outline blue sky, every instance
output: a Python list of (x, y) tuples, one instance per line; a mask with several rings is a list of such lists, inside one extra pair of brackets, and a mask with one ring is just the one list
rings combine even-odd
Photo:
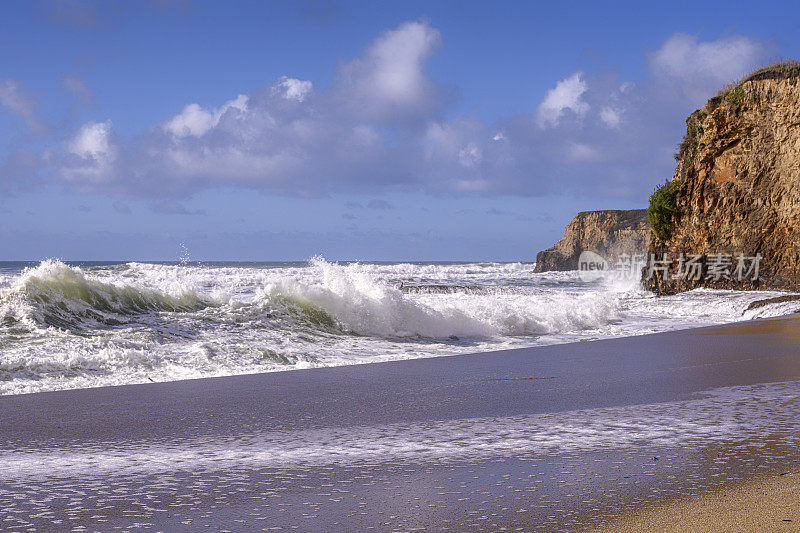
[(318, 254), (332, 260), (533, 260), (537, 251), (553, 244), (577, 210), (644, 207), (650, 191), (673, 173), (672, 154), (683, 133), (685, 117), (719, 89), (751, 69), (779, 57), (798, 57), (798, 10), (794, 5), (717, 3), (569, 2), (102, 2), (58, 1), (5, 3), (0, 34), (0, 259), (176, 260), (186, 247), (195, 260), (303, 260)]

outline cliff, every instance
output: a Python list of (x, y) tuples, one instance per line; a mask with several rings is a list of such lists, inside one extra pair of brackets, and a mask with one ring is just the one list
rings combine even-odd
[(550, 249), (542, 251), (537, 254), (535, 272), (576, 270), (578, 266), (578, 257), (582, 251), (595, 251), (611, 261), (623, 254), (644, 253), (647, 249), (651, 233), (645, 209), (638, 210), (610, 210), (581, 212), (566, 226), (563, 238)]
[[(662, 191), (660, 214), (654, 213), (662, 231), (653, 233), (649, 251), (660, 257), (668, 272), (646, 269), (644, 275), (647, 287), (659, 294), (669, 294), (702, 286), (706, 287), (743, 289), (770, 288), (800, 289), (800, 64), (787, 62), (761, 69), (734, 86), (723, 91), (687, 118), (687, 132), (676, 157), (678, 161), (670, 189)], [(682, 276), (681, 255), (685, 258), (695, 256), (700, 266), (700, 276)], [(749, 257), (743, 277), (735, 270), (740, 261)], [(712, 262), (722, 263), (713, 273), (710, 269)], [(758, 269), (756, 280), (751, 269), (755, 262)]]

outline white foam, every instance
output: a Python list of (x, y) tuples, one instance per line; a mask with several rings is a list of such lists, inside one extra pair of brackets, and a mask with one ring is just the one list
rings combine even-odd
[(275, 431), (227, 437), (197, 438), (165, 443), (122, 442), (112, 445), (106, 442), (99, 447), (40, 449), (22, 447), (0, 454), (0, 476), (4, 479), (71, 478), (90, 475), (111, 475), (118, 476), (180, 471), (219, 470), (230, 468), (290, 468), (327, 465), (380, 464), (399, 461), (432, 463), (456, 460), (530, 456), (649, 447), (691, 448), (716, 443), (751, 443), (752, 439), (768, 436), (785, 437), (787, 444), (796, 445), (796, 439), (790, 435), (800, 429), (794, 406), (800, 396), (800, 384), (794, 381), (715, 389), (681, 401), (517, 416), (425, 421), (366, 426)]
[[(335, 264), (317, 258), (306, 264), (272, 265), (174, 265), (135, 263), (78, 269), (53, 260), (5, 277), (5, 288), (0, 288), (0, 394), (224, 375), (435, 356), (637, 334), (733, 321), (779, 313), (790, 307), (775, 304), (742, 315), (750, 302), (780, 294), (700, 290), (658, 299), (631, 282), (582, 283), (575, 272), (534, 274), (532, 264), (475, 263), (465, 264)], [(403, 292), (397, 286), (402, 285), (451, 285), (463, 288), (449, 292)]]

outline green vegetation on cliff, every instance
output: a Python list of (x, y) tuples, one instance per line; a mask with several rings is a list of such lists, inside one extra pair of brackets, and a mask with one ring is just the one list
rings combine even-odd
[(680, 161), (688, 157), (696, 147), (698, 140), (703, 133), (703, 129), (701, 125), (702, 120), (705, 116), (702, 110), (696, 110), (686, 119), (687, 128), (686, 133), (678, 148), (678, 152), (674, 156), (676, 161)]
[(800, 61), (789, 59), (775, 62), (757, 70), (745, 77), (739, 84), (749, 81), (753, 81), (769, 79), (785, 79), (793, 77), (800, 77)]
[(647, 210), (648, 220), (652, 229), (658, 237), (664, 240), (669, 238), (674, 228), (674, 222), (673, 218), (677, 210), (676, 194), (679, 184), (677, 181), (669, 181), (657, 187), (650, 197), (650, 202)]
[(721, 105), (726, 104), (730, 106), (740, 106), (752, 101), (748, 97), (743, 85), (748, 82), (771, 79), (777, 79), (800, 78), (800, 61), (788, 59), (776, 62), (758, 69), (736, 82), (727, 85), (708, 101), (703, 108), (695, 111), (686, 119), (687, 131), (675, 155), (676, 162), (692, 157), (694, 151), (697, 147), (698, 140), (703, 133), (701, 124), (704, 118), (711, 113)]
[[(759, 69), (723, 88), (704, 105), (687, 118), (685, 134), (676, 155), (677, 164), (671, 181), (655, 188), (646, 214), (653, 233), (648, 250), (655, 254), (711, 256), (718, 255), (757, 257), (758, 276), (734, 275), (735, 268), (726, 276), (683, 276), (679, 261), (672, 264), (665, 276), (645, 276), (645, 285), (657, 294), (672, 294), (700, 287), (743, 290), (776, 288), (800, 292), (800, 180), (797, 170), (800, 159), (800, 131), (797, 127), (800, 110), (800, 61), (783, 61)], [(698, 268), (707, 269), (714, 263), (706, 262)]]

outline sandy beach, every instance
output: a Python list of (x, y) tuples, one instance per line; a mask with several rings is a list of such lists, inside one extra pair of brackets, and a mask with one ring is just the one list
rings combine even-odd
[(721, 2), (557, 2), (253, 0), (10, 0), (0, 21), (0, 532), (508, 532), (800, 531), (800, 60), (799, 3), (762, 1), (743, 10)]
[(800, 522), (800, 470), (796, 465), (785, 472), (748, 481), (690, 498), (683, 498), (660, 505), (630, 512), (620, 519), (614, 521), (601, 529), (607, 533), (632, 531), (647, 532), (663, 532), (728, 531), (732, 532), (771, 531), (796, 531)]
[[(676, 499), (654, 516), (686, 516), (684, 498), (781, 472), (800, 461), (795, 403), (800, 394), (800, 319), (791, 317), (617, 339), (457, 356), (195, 380), (5, 396), (0, 401), (0, 527), (13, 530), (128, 530), (297, 530), (302, 531), (407, 530), (572, 530), (601, 527), (615, 520), (616, 530), (640, 529), (636, 524), (653, 522), (652, 514), (626, 514)], [(733, 505), (766, 492), (761, 485), (748, 485), (714, 497)], [(784, 505), (778, 499), (762, 508)]]

